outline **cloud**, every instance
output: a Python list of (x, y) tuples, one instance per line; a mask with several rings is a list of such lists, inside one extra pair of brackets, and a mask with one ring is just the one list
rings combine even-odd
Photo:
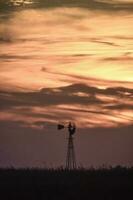
[[(20, 106), (46, 106), (64, 104), (93, 104), (102, 103), (101, 100), (100, 100), (94, 95), (97, 90), (100, 91), (96, 88), (89, 87), (83, 84), (75, 84), (70, 86), (55, 88), (46, 88), (39, 90), (41, 91), (25, 93), (21, 92), (1, 92), (0, 97), (0, 106), (1, 108), (5, 107)], [(78, 93), (81, 92), (85, 93), (89, 95), (91, 94), (91, 96), (86, 97), (86, 95), (84, 96), (80, 96), (77, 94), (75, 93)]]
[[(126, 87), (132, 84), (132, 79), (131, 75), (132, 67), (129, 68), (129, 64), (132, 64), (131, 61), (113, 63), (106, 60), (114, 57), (119, 58), (123, 52), (132, 51), (132, 43), (130, 42), (115, 39), (110, 37), (121, 36), (125, 36), (130, 37), (132, 28), (132, 15), (125, 12), (115, 14), (111, 13), (95, 12), (77, 8), (55, 8), (57, 9), (36, 10), (32, 9), (14, 13), (9, 21), (3, 24), (2, 26), (6, 26), (2, 32), (2, 37), (7, 39), (11, 37), (12, 43), (10, 44), (2, 44), (0, 60), (1, 58), (1, 67), (3, 72), (0, 75), (1, 82), (0, 87), (2, 89), (9, 88), (16, 91), (18, 87), (28, 88), (26, 90), (33, 90), (45, 87), (56, 87), (77, 82), (82, 82), (87, 84), (107, 86), (122, 85)], [(100, 58), (104, 62), (99, 62)], [(81, 26), (86, 27), (83, 30)], [(132, 56), (129, 54), (128, 58)], [(6, 86), (2, 88), (4, 84)]]
[(96, 0), (94, 1), (100, 2), (112, 4), (123, 4), (121, 5), (126, 4), (130, 4), (131, 3), (132, 5), (133, 1), (133, 0)]
[(105, 41), (107, 40), (103, 41), (97, 38), (95, 39), (90, 39), (91, 42), (103, 44), (110, 46), (119, 47), (121, 46), (113, 42)]
[(133, 110), (133, 105), (129, 104), (119, 104), (117, 105), (118, 104), (114, 105), (107, 106), (105, 107), (109, 109), (120, 110)]
[(125, 55), (117, 57), (107, 57), (100, 60), (103, 61), (111, 61), (122, 62), (126, 61), (131, 62), (133, 61), (133, 56)]
[(4, 54), (0, 54), (0, 59), (3, 60), (9, 61), (19, 59), (31, 59), (31, 56), (27, 56), (25, 55), (26, 56), (19, 55), (21, 56), (17, 55), (12, 55)]
[[(125, 10), (132, 11), (133, 9), (133, 2), (129, 1), (128, 2), (118, 1), (93, 0), (76, 0), (78, 1), (72, 0), (54, 0), (56, 1), (50, 0), (46, 1), (42, 0), (40, 0), (36, 2), (38, 3), (34, 3), (30, 5), (30, 7), (37, 8), (41, 7), (45, 8), (62, 7), (80, 7), (92, 9), (101, 10), (116, 11)], [(10, 9), (14, 6), (12, 5), (9, 6), (9, 1), (5, 1), (5, 3), (0, 2), (0, 5), (1, 9), (0, 10), (2, 10), (6, 8)]]
[(0, 106), (1, 108), (5, 107), (20, 106), (48, 106), (52, 105), (69, 104), (87, 104), (85, 105), (94, 104), (101, 104), (106, 102), (100, 100), (97, 96), (99, 94), (107, 96), (113, 96), (116, 98), (120, 97), (127, 98), (132, 98), (133, 93), (133, 89), (121, 87), (112, 88), (100, 89), (96, 87), (91, 87), (84, 84), (73, 84), (71, 85), (62, 87), (54, 88), (44, 88), (39, 91), (33, 92), (1, 92), (0, 95)]

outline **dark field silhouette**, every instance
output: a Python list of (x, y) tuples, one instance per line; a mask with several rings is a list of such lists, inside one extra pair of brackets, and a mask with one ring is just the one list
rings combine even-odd
[(90, 170), (82, 169), (74, 170), (70, 171), (63, 169), (0, 169), (0, 199), (4, 200), (5, 199), (31, 200), (34, 199), (50, 199), (67, 200), (71, 199), (76, 200), (82, 199), (84, 200), (88, 199), (93, 200), (97, 199), (98, 200), (113, 200), (115, 199), (120, 200), (125, 199), (123, 200), (133, 199), (133, 168), (129, 168), (115, 167), (117, 168), (103, 169), (88, 169)]

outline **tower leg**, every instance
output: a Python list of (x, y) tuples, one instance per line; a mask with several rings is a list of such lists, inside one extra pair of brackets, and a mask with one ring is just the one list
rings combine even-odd
[(69, 135), (68, 144), (67, 154), (66, 159), (66, 169), (71, 170), (72, 169), (76, 169), (76, 161), (74, 147), (73, 139), (72, 135)]

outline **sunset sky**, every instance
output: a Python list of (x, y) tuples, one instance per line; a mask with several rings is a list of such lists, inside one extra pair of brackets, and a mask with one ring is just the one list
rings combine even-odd
[(77, 124), (77, 134), (75, 137), (75, 146), (77, 161), (78, 164), (86, 167), (91, 166), (99, 167), (103, 165), (133, 165), (133, 160), (132, 156), (133, 152), (133, 0), (74, 0), (50, 1), (40, 0), (26, 1), (23, 4), (16, 1), (4, 1), (0, 0), (0, 167), (14, 166), (17, 167), (39, 167), (60, 166), (64, 164), (66, 154), (67, 130), (57, 131), (57, 124), (73, 121)]

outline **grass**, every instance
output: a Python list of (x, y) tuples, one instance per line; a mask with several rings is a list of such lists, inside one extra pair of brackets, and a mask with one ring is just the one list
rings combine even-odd
[(101, 200), (113, 200), (118, 199), (123, 200), (133, 199), (133, 168), (129, 168), (115, 167), (117, 168), (104, 169), (106, 168), (98, 169), (81, 169), (73, 170), (69, 171), (64, 169), (7, 169), (0, 169), (0, 199), (4, 200), (5, 199), (30, 200), (34, 199), (41, 200), (49, 199), (68, 200), (74, 199), (73, 200), (85, 199), (96, 200), (94, 199)]

